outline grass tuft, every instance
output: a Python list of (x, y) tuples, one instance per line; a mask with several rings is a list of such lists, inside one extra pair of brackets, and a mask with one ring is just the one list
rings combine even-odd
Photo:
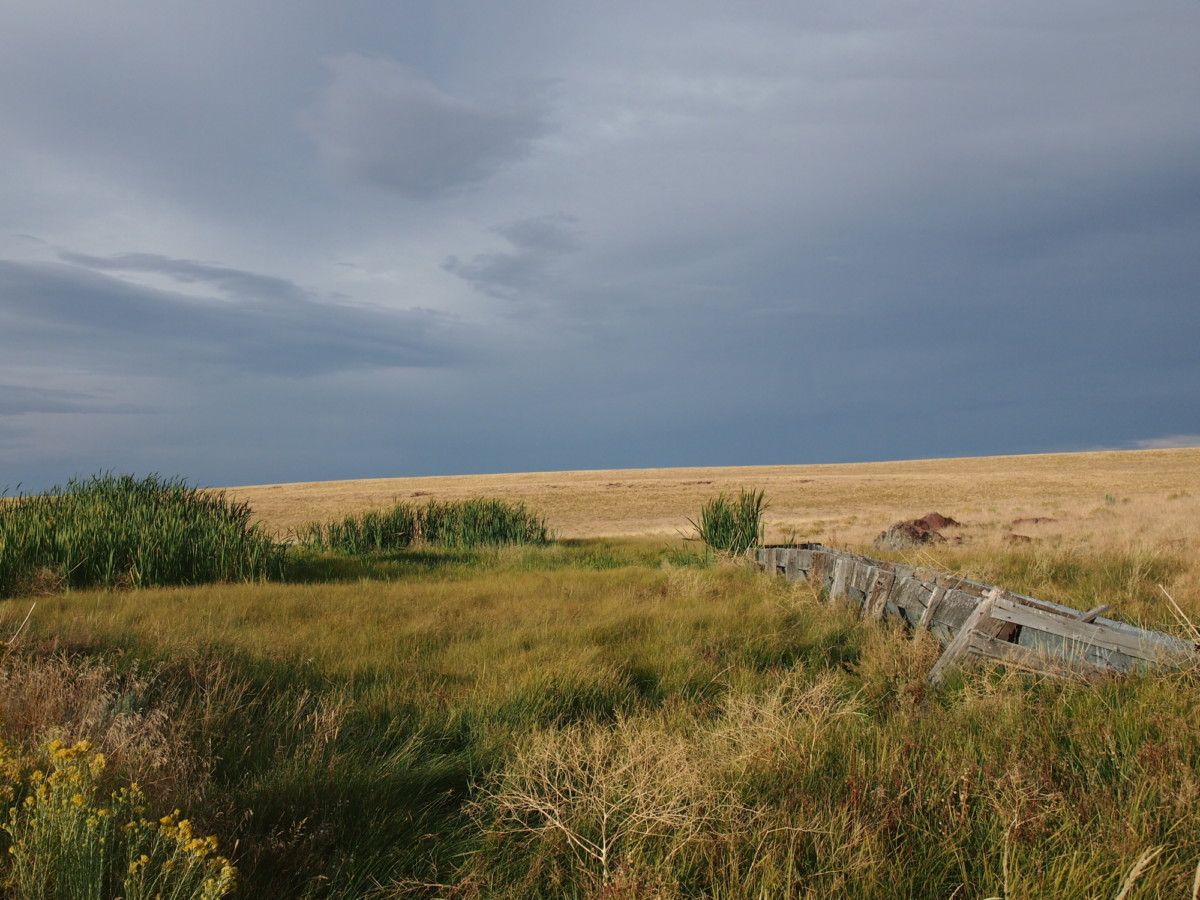
[(698, 538), (713, 550), (741, 554), (762, 544), (765, 527), (762, 516), (767, 507), (764, 492), (744, 489), (734, 498), (721, 494), (705, 503), (701, 511), (699, 522), (688, 520), (696, 530)]

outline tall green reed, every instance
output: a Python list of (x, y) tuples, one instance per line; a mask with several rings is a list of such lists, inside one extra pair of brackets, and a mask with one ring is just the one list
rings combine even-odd
[(162, 586), (262, 579), (281, 573), (284, 548), (250, 522), (251, 510), (247, 504), (228, 501), (222, 493), (190, 487), (182, 480), (151, 475), (141, 479), (104, 473), (55, 487), (43, 495), (8, 497), (0, 508), (0, 597), (15, 594), (39, 584), (56, 587)]
[(404, 549), (420, 543), (443, 547), (466, 548), (489, 545), (539, 545), (549, 543), (549, 531), (545, 520), (521, 503), (512, 503), (496, 498), (480, 498), (455, 501), (433, 501), (423, 505), (399, 502), (390, 509), (372, 511), (327, 523), (313, 522), (301, 529), (297, 536), (298, 543), (315, 550), (328, 550), (350, 554)]
[(764, 492), (743, 488), (735, 499), (722, 494), (706, 502), (701, 510), (699, 522), (688, 519), (703, 542), (715, 550), (739, 554), (762, 543), (765, 526), (762, 516), (767, 507)]

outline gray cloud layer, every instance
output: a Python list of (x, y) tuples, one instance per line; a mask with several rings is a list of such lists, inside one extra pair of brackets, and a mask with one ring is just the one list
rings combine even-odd
[(350, 54), (330, 61), (333, 82), (321, 93), (311, 112), (310, 129), (323, 157), (344, 177), (395, 190), (412, 198), (431, 198), (481, 181), (505, 165), (525, 156), (531, 139), (542, 130), (534, 112), (484, 108), (451, 97), (424, 78), (392, 61)]
[(466, 263), (451, 255), (443, 265), (444, 270), (461, 277), (477, 289), (488, 294), (514, 300), (538, 298), (547, 288), (554, 264), (558, 259), (578, 249), (579, 243), (570, 218), (562, 216), (544, 216), (515, 222), (493, 229), (511, 245), (510, 251), (478, 254)]
[[(23, 348), (55, 348), (63, 361), (81, 361), (113, 371), (150, 371), (195, 365), (284, 376), (308, 376), (353, 368), (442, 366), (462, 358), (443, 334), (444, 317), (421, 310), (387, 311), (320, 301), (283, 279), (150, 254), (128, 254), (104, 259), (68, 252), (62, 256), (76, 265), (0, 262), (0, 320), (13, 354), (23, 355)], [(182, 283), (206, 285), (237, 298), (199, 297), (151, 288), (100, 273), (104, 270), (167, 275)]]
[(859, 0), (828, 6), (683, 2), (398, 4), (367, 0), (351, 13), (325, 2), (285, 8), (255, 0), (182, 8), (137, 0), (115, 9), (69, 1), (11, 11), (0, 34), (0, 468), (0, 483), (52, 481), (100, 467), (154, 469), (224, 483), (435, 472), (845, 460), (1174, 444), (1191, 438), (1199, 423), (1200, 119), (1200, 7), (1190, 0), (904, 4)]

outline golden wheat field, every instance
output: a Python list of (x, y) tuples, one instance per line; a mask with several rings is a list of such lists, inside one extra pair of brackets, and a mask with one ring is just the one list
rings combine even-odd
[[(1200, 448), (1096, 452), (848, 464), (707, 468), (668, 468), (374, 479), (251, 486), (228, 488), (231, 497), (249, 502), (258, 518), (273, 532), (281, 535), (306, 523), (390, 505), (397, 500), (430, 499), (447, 500), (484, 495), (523, 501), (545, 517), (558, 538), (609, 536), (674, 536), (691, 533), (689, 522), (706, 498), (747, 488), (763, 489), (770, 505), (766, 516), (768, 541), (815, 540), (834, 545), (863, 545), (898, 518), (912, 518), (934, 510), (963, 522), (963, 540), (1001, 540), (1012, 532), (1038, 539), (1197, 541), (1195, 524), (1200, 509)], [(1014, 520), (1034, 518), (1055, 521), (1013, 524)]]

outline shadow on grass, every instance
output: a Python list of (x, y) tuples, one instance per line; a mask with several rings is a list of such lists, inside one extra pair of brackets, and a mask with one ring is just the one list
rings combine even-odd
[(297, 583), (331, 583), (373, 580), (387, 581), (447, 570), (457, 567), (467, 569), (480, 565), (480, 555), (472, 551), (431, 548), (427, 549), (357, 555), (348, 555), (330, 552), (320, 553), (304, 550), (292, 550), (285, 565), (284, 580)]
[(710, 555), (696, 550), (692, 543), (636, 538), (586, 538), (554, 541), (544, 545), (515, 545), (466, 549), (458, 548), (428, 547), (355, 555), (332, 552), (318, 552), (298, 547), (292, 549), (285, 564), (284, 580), (297, 583), (331, 583), (370, 580), (390, 581), (436, 573), (444, 576), (458, 570), (465, 574), (482, 569), (538, 571), (550, 571), (570, 568), (601, 571), (634, 566), (658, 566), (662, 565), (706, 567), (713, 563)]

